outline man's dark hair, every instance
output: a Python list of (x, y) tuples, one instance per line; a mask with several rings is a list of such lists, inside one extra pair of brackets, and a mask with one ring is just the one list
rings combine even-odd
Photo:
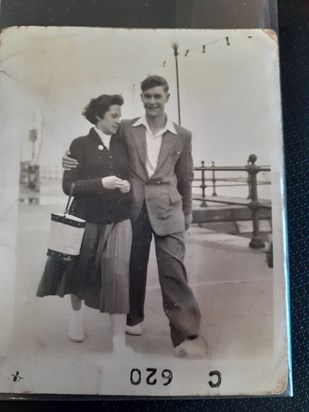
[(153, 76), (148, 76), (146, 79), (141, 82), (141, 89), (143, 92), (151, 88), (158, 86), (163, 86), (166, 93), (169, 91), (169, 87), (168, 83), (165, 78), (155, 75), (151, 75)]
[(103, 94), (96, 98), (92, 99), (82, 112), (83, 116), (93, 124), (96, 125), (98, 121), (97, 117), (103, 120), (105, 113), (109, 110), (111, 105), (116, 105), (123, 106), (124, 101), (121, 95), (105, 95)]

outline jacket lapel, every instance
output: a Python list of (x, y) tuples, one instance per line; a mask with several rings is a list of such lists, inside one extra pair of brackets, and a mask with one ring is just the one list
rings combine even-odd
[(143, 125), (139, 125), (141, 126), (132, 127), (132, 134), (135, 145), (140, 158), (142, 164), (147, 176), (148, 176), (147, 170), (146, 167), (147, 149), (146, 144), (146, 137), (145, 128)]
[(102, 142), (100, 137), (97, 133), (94, 128), (91, 128), (89, 133), (89, 137), (93, 139), (98, 145), (102, 145)]
[(168, 131), (164, 133), (162, 140), (161, 148), (160, 149), (158, 161), (156, 169), (154, 173), (154, 175), (158, 172), (168, 156), (169, 156), (171, 150), (177, 142), (178, 136)]

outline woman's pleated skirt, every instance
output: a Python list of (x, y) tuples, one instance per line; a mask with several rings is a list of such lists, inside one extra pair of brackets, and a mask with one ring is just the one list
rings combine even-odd
[(118, 313), (123, 314), (129, 312), (129, 267), (132, 238), (132, 231), (130, 219), (116, 223), (105, 225), (86, 223), (85, 231), (80, 255), (70, 262), (66, 262), (60, 258), (48, 257), (45, 267), (36, 295), (40, 297), (51, 295), (57, 295), (62, 297), (67, 294), (73, 294), (83, 299), (85, 304), (102, 312), (113, 314)]

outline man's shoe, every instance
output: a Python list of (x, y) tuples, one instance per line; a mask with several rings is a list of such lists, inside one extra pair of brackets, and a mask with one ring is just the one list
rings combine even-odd
[(179, 357), (195, 359), (193, 358), (206, 358), (207, 346), (206, 342), (204, 338), (200, 336), (196, 338), (191, 340), (189, 339), (184, 340), (182, 343), (175, 347), (175, 356)]
[(143, 331), (142, 330), (141, 323), (135, 325), (134, 326), (126, 325), (126, 333), (130, 335), (137, 336), (138, 336), (142, 335)]

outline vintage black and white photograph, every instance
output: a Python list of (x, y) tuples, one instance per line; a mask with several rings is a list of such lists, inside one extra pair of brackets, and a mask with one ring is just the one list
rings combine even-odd
[(126, 29), (47, 27), (11, 27), (1, 33), (1, 114), (3, 129), (1, 141), (3, 202), (1, 206), (1, 289), (0, 387), (1, 393), (32, 394), (163, 396), (289, 395), (290, 391), (289, 321), (281, 111), (279, 80), (278, 42), (276, 34), (269, 30)]

